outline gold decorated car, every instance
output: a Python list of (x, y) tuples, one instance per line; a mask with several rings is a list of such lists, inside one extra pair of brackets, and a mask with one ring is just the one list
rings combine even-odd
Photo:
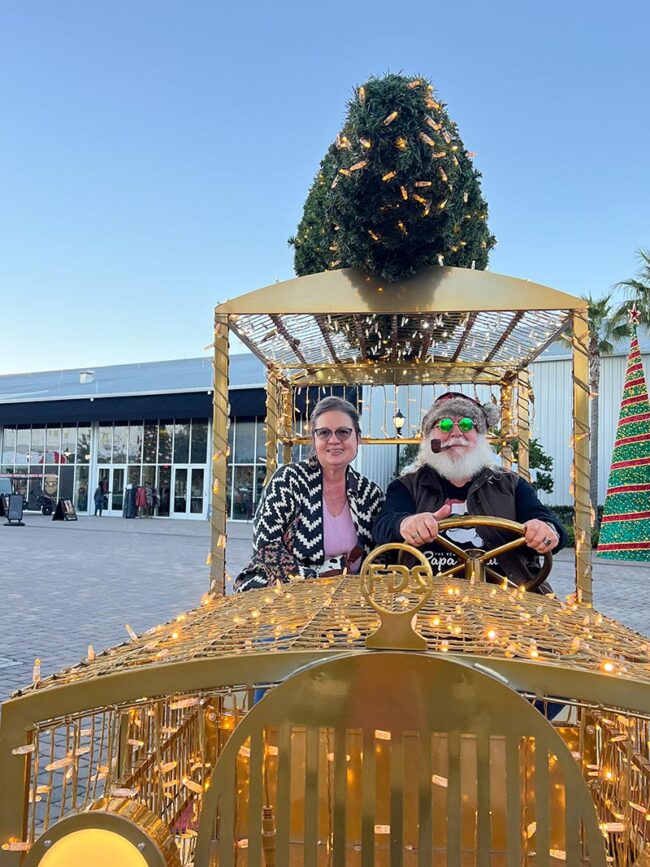
[[(40, 867), (298, 865), (481, 867), (650, 866), (650, 650), (647, 639), (594, 610), (591, 604), (587, 323), (586, 302), (545, 287), (487, 272), (440, 267), (393, 286), (351, 269), (312, 275), (262, 289), (216, 307), (211, 586), (196, 609), (32, 686), (4, 702), (0, 734), (0, 864)], [(332, 389), (352, 388), (363, 414), (367, 445), (417, 441), (421, 408), (431, 387), (470, 384), (493, 393), (501, 408), (501, 458), (511, 467), (515, 440), (518, 473), (529, 476), (530, 363), (564, 332), (572, 344), (576, 596), (565, 601), (486, 580), (484, 559), (466, 561), (435, 577), (425, 561), (407, 569), (396, 545), (369, 555), (359, 577), (345, 574), (224, 596), (228, 430), (228, 344), (231, 331), (267, 365), (267, 478), (305, 439), (301, 423), (310, 402)], [(407, 416), (401, 440), (372, 416), (398, 407), (400, 388)]]

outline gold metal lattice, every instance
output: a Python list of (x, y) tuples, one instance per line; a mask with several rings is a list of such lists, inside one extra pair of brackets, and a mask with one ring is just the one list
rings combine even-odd
[[(267, 655), (295, 650), (328, 649), (363, 649), (365, 638), (378, 627), (378, 615), (366, 603), (356, 576), (341, 576), (315, 581), (302, 581), (228, 597), (205, 595), (202, 605), (125, 643), (43, 681), (38, 691), (156, 664), (241, 655)], [(426, 639), (428, 651), (537, 663), (560, 668), (632, 679), (645, 684), (650, 683), (650, 646), (646, 638), (594, 610), (589, 604), (532, 594), (495, 585), (455, 580), (444, 581), (434, 578), (431, 596), (418, 616), (418, 630)]]
[(379, 314), (273, 315), (241, 315), (232, 326), (239, 337), (254, 346), (266, 362), (288, 373), (298, 369), (320, 367), (325, 362), (348, 365), (373, 359), (376, 363), (447, 362), (504, 368), (517, 367), (528, 364), (550, 340), (555, 339), (568, 323), (565, 311), (525, 312), (521, 310), (477, 313), (470, 321), (470, 314), (443, 315), (426, 313), (405, 315), (393, 314), (388, 318)]

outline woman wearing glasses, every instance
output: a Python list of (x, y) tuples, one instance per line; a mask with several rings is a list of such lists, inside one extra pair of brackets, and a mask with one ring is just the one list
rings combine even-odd
[(360, 436), (359, 416), (352, 403), (333, 396), (322, 399), (315, 407), (310, 418), (313, 452), (309, 460), (281, 466), (265, 488), (254, 519), (254, 556), (235, 582), (236, 592), (273, 585), (277, 581), (287, 582), (292, 576), (311, 578), (348, 571), (357, 572), (363, 558), (372, 547), (372, 523), (383, 502), (383, 494), (378, 486), (349, 466), (357, 454)]

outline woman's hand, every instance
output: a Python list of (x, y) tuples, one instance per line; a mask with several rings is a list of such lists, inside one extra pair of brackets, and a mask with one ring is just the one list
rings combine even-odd
[(545, 522), (538, 519), (533, 519), (524, 523), (526, 545), (541, 554), (544, 554), (554, 549), (559, 542), (559, 537), (555, 529), (550, 525)]
[(400, 527), (400, 533), (406, 543), (415, 547), (419, 547), (435, 540), (439, 531), (438, 526), (438, 522), (443, 519), (449, 517), (451, 510), (450, 504), (445, 504), (440, 509), (435, 512), (424, 512), (412, 515), (402, 520)]

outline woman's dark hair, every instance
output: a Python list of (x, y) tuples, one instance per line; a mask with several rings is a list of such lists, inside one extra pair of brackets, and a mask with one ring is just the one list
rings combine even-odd
[(310, 418), (310, 424), (312, 432), (317, 425), (317, 418), (328, 411), (340, 411), (346, 413), (350, 418), (354, 429), (359, 436), (361, 435), (360, 418), (358, 412), (352, 403), (342, 398), (335, 396), (329, 396), (320, 400), (313, 409)]

